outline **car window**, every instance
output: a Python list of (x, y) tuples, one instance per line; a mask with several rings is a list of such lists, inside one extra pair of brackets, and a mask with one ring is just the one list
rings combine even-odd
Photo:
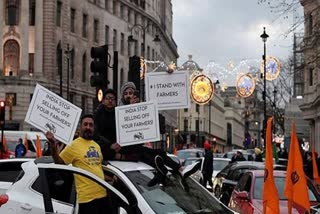
[[(73, 175), (71, 172), (59, 170), (57, 169), (46, 169), (46, 178), (45, 178), (48, 182), (48, 186), (49, 190), (50, 198), (70, 204), (74, 204), (74, 199), (76, 198), (75, 194), (74, 180)], [(31, 187), (33, 189), (38, 192), (42, 193), (43, 191), (42, 185), (40, 177), (38, 177)]]
[(17, 178), (22, 170), (21, 165), (25, 161), (17, 162), (0, 162), (0, 181), (10, 182), (14, 182)]
[(229, 164), (229, 161), (223, 160), (213, 160), (213, 169), (219, 171), (217, 170), (221, 170)]
[(219, 176), (226, 177), (228, 175), (231, 168), (230, 166), (232, 165), (227, 165), (226, 167), (221, 170), (218, 174)]
[(248, 171), (248, 169), (246, 168), (237, 168), (229, 172), (228, 176), (226, 178), (233, 181), (238, 181), (244, 172)]
[(242, 191), (248, 191), (244, 189), (247, 189), (245, 188), (249, 178), (249, 175), (248, 174), (244, 174), (240, 179), (235, 188), (235, 190), (239, 192)]
[(143, 170), (141, 171), (135, 171), (127, 172), (126, 174), (133, 184), (138, 190), (143, 197), (154, 211), (156, 213), (219, 213), (224, 213), (222, 214), (232, 213), (231, 211), (222, 205), (216, 198), (212, 197), (210, 193), (202, 188), (200, 185), (190, 178), (187, 178), (186, 181), (189, 187), (189, 192), (185, 191), (180, 182), (180, 177), (175, 175), (169, 174), (165, 183), (163, 184), (157, 184), (151, 188), (147, 185), (150, 180), (154, 177), (154, 172), (149, 170)]

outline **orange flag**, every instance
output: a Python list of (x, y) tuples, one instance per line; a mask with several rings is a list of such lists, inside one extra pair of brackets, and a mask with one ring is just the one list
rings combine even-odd
[(29, 150), (28, 145), (27, 135), (26, 133), (24, 140), (24, 145), (26, 149), (27, 152)]
[(38, 158), (42, 156), (41, 144), (38, 134), (36, 137), (36, 149), (37, 149), (36, 153), (36, 157)]
[(310, 213), (310, 204), (307, 185), (306, 176), (303, 169), (303, 164), (300, 150), (300, 146), (297, 137), (296, 132), (295, 121), (292, 124), (292, 129), (290, 146), (288, 162), (287, 171), (286, 181), (285, 185), (284, 194), (288, 200), (288, 213), (291, 214), (293, 202), (304, 208)]
[(274, 181), (273, 172), (273, 162), (272, 141), (272, 118), (269, 118), (267, 123), (266, 138), (266, 142), (265, 163), (265, 175), (264, 179), (263, 196), (263, 213), (273, 213), (277, 214), (280, 213), (279, 208), (279, 198), (277, 189)]
[(317, 157), (315, 155), (314, 146), (312, 146), (312, 157), (313, 173), (313, 177), (314, 181), (318, 184), (320, 184), (320, 179), (318, 171), (317, 163), (317, 159), (316, 159)]

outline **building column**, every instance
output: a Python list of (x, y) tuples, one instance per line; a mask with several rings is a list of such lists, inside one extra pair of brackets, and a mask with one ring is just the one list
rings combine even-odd
[(34, 41), (35, 50), (37, 50), (34, 54), (34, 75), (37, 76), (43, 76), (43, 65), (42, 61), (43, 51), (43, 18), (42, 20), (43, 14), (43, 0), (36, 0), (36, 10), (35, 26)]
[(29, 60), (29, 1), (21, 1), (20, 20), (20, 26), (19, 24), (21, 38), (20, 43), (20, 71), (19, 71), (21, 74), (21, 71), (26, 72), (28, 72), (29, 66), (28, 68)]

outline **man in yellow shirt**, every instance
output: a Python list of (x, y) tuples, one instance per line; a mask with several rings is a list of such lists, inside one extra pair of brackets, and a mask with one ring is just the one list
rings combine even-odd
[[(103, 158), (99, 145), (93, 141), (94, 125), (93, 115), (87, 114), (81, 118), (80, 125), (80, 136), (77, 138), (59, 154), (56, 148), (55, 143), (57, 142), (51, 132), (47, 132), (46, 135), (50, 143), (52, 150), (52, 156), (55, 162), (59, 164), (72, 164), (73, 166), (81, 168), (94, 174), (103, 179), (104, 179), (104, 174), (101, 165)], [(75, 177), (75, 181), (79, 206), (79, 214), (98, 214), (107, 213), (111, 208), (107, 195), (106, 189), (85, 177), (76, 175)]]

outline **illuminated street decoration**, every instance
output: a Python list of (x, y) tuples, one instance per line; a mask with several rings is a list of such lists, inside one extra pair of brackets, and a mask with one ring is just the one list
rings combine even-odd
[(237, 92), (239, 96), (244, 97), (248, 97), (252, 95), (255, 89), (255, 87), (256, 83), (254, 78), (249, 74), (242, 74), (238, 79), (236, 85)]
[(214, 91), (214, 86), (210, 78), (203, 74), (199, 74), (195, 76), (194, 76), (191, 81), (191, 96), (195, 103), (200, 104), (202, 105), (207, 103), (212, 99)]
[[(271, 56), (267, 56), (266, 59), (266, 80), (271, 81), (275, 80), (279, 75), (280, 73), (280, 63), (277, 58)], [(260, 68), (262, 75), (264, 72), (264, 65), (263, 60), (262, 60)]]

